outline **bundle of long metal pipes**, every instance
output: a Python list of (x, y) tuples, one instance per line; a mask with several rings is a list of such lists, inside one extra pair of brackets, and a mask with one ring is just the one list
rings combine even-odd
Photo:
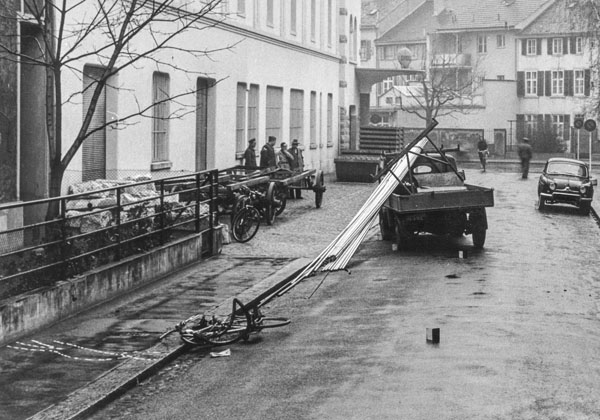
[(344, 269), (366, 236), (380, 209), (399, 184), (399, 180), (404, 178), (417, 157), (423, 150), (429, 140), (425, 137), (419, 141), (403, 156), (399, 159), (381, 179), (380, 183), (358, 212), (342, 232), (298, 275), (277, 293), (281, 296), (305, 278), (319, 271), (335, 271)]

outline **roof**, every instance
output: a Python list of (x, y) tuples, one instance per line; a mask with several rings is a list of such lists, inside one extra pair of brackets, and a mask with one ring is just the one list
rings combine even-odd
[(377, 24), (380, 19), (385, 16), (398, 5), (398, 0), (363, 0), (362, 2), (361, 25), (364, 26), (369, 25), (373, 25)]
[[(555, 0), (430, 0), (422, 4), (415, 10), (400, 20), (388, 30), (382, 33), (379, 40), (383, 42), (395, 40), (407, 41), (419, 39), (423, 39), (424, 29), (428, 32), (438, 31), (443, 32), (471, 31), (497, 29), (512, 29), (528, 17), (547, 9)], [(363, 2), (363, 8), (366, 3), (375, 3), (375, 0)]]
[(470, 0), (444, 0), (444, 7), (437, 12), (438, 30), (447, 31), (484, 29), (499, 28), (512, 28), (525, 18), (533, 14), (545, 4), (554, 0), (480, 0), (476, 1)]
[(578, 3), (561, 1), (550, 1), (544, 7), (540, 8), (539, 13), (532, 14), (529, 18), (521, 22), (517, 27), (523, 35), (541, 35), (556, 34), (579, 33), (585, 32), (582, 21), (582, 12), (579, 8), (575, 7)]
[(426, 33), (430, 32), (435, 29), (435, 19), (432, 18), (433, 14), (433, 2), (425, 2), (410, 14), (407, 17), (402, 23), (394, 26), (380, 37), (377, 39), (377, 43), (383, 43), (401, 40), (404, 42), (416, 41), (420, 41), (424, 42), (426, 39)]

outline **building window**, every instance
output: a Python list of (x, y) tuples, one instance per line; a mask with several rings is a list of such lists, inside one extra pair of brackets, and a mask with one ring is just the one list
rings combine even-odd
[(554, 134), (558, 136), (562, 137), (564, 133), (564, 115), (552, 115), (552, 129)]
[(561, 38), (553, 38), (552, 41), (552, 54), (555, 55), (559, 55), (563, 54), (563, 39)]
[(382, 47), (381, 47), (380, 51), (382, 52), (380, 59), (381, 58), (385, 60), (395, 60), (396, 46), (387, 45)]
[(237, 14), (240, 16), (245, 16), (246, 13), (245, 0), (237, 0)]
[(386, 92), (393, 87), (394, 80), (393, 77), (389, 77), (383, 80), (383, 91)]
[(314, 42), (316, 39), (316, 0), (311, 0), (310, 21), (310, 28), (311, 40)]
[(169, 157), (168, 154), (168, 133), (170, 108), (169, 104), (170, 90), (170, 79), (168, 74), (156, 72), (153, 75), (153, 145), (152, 162), (158, 162), (167, 161)]
[(255, 84), (251, 84), (248, 93), (247, 118), (247, 139), (258, 138), (259, 107), (259, 86)]
[(537, 40), (535, 39), (527, 39), (526, 42), (526, 55), (536, 55), (537, 53)]
[(361, 62), (362, 61), (368, 61), (371, 57), (371, 45), (370, 47), (371, 41), (369, 40), (361, 40), (360, 55)]
[(563, 71), (552, 71), (551, 74), (551, 78), (552, 88), (551, 93), (553, 96), (558, 95), (564, 95), (564, 76)]
[(527, 137), (535, 137), (537, 132), (538, 119), (537, 115), (527, 114), (525, 116), (524, 114), (525, 128), (525, 132)]
[(497, 43), (497, 48), (505, 48), (506, 43), (505, 39), (505, 35), (501, 34), (503, 35), (497, 35), (496, 39)]
[(583, 38), (581, 37), (576, 37), (575, 42), (575, 54), (582, 54), (583, 52)]
[(273, 0), (267, 0), (267, 26), (272, 27), (274, 26), (274, 19)]
[(310, 143), (311, 147), (317, 147), (317, 137), (316, 139), (317, 131), (317, 95), (315, 91), (312, 91), (310, 98)]
[(247, 85), (244, 83), (237, 83), (236, 100), (236, 152), (240, 153), (244, 151), (246, 146), (246, 136), (245, 132), (246, 126), (246, 99)]
[(505, 80), (505, 76), (503, 75), (497, 75), (497, 80), (505, 81), (503, 80)]
[(478, 36), (477, 39), (477, 43), (478, 53), (483, 54), (483, 53), (487, 53), (487, 37), (485, 36)]
[(290, 0), (290, 30), (291, 34), (296, 35), (297, 31), (297, 0)]
[(574, 73), (574, 95), (578, 95), (582, 96), (585, 95), (585, 74), (584, 70), (575, 70)]
[(529, 71), (525, 72), (525, 87), (526, 89), (525, 94), (528, 95), (537, 95), (537, 81), (538, 76), (537, 71)]
[(267, 86), (266, 109), (266, 136), (274, 136), (278, 139), (281, 139), (282, 131), (282, 117), (283, 95), (283, 89), (278, 87)]
[(386, 104), (391, 105), (393, 105), (394, 101), (394, 98), (392, 97), (386, 97), (385, 100)]
[(289, 138), (290, 142), (294, 139), (298, 139), (300, 143), (303, 143), (303, 132), (304, 110), (303, 106), (304, 104), (304, 93), (302, 90), (298, 90), (292, 89), (290, 92), (290, 136)]
[(328, 93), (327, 98), (327, 145), (329, 146), (333, 146), (333, 95)]

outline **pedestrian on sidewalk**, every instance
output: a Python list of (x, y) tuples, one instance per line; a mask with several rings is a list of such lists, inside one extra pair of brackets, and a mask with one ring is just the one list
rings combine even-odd
[(257, 166), (256, 155), (256, 140), (257, 139), (253, 138), (249, 140), (249, 144), (247, 148), (244, 153), (244, 166), (248, 167), (249, 168), (256, 168)]
[(518, 155), (520, 159), (521, 163), (522, 175), (522, 179), (527, 179), (528, 177), (529, 167), (530, 161), (532, 157), (532, 148), (527, 137), (524, 137), (522, 143), (518, 145)]
[[(293, 156), (293, 160), (291, 164), (291, 170), (296, 173), (300, 173), (304, 171), (304, 164), (303, 153), (299, 146), (299, 139), (292, 139), (292, 146), (289, 153)], [(299, 188), (290, 188), (290, 198), (294, 198), (294, 194), (296, 199), (302, 199), (300, 186), (300, 183), (293, 185)]]
[(260, 167), (269, 168), (275, 168), (277, 165), (276, 158), (275, 149), (274, 149), (276, 141), (277, 140), (275, 136), (268, 136), (268, 140), (261, 150), (260, 157)]
[(277, 155), (277, 167), (283, 169), (291, 170), (291, 165), (294, 158), (291, 154), (287, 149), (287, 145), (284, 141), (280, 145), (280, 150)]
[(483, 136), (480, 136), (480, 138), (477, 145), (478, 149), (478, 153), (483, 172), (486, 172), (486, 167), (487, 159), (489, 155), (488, 145)]

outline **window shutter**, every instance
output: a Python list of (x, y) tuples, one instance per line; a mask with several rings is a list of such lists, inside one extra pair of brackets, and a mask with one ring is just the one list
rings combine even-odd
[(551, 96), (551, 91), (552, 93), (551, 87), (552, 89), (551, 82), (551, 71), (545, 71), (544, 74), (544, 84), (545, 96)]
[(527, 53), (527, 39), (522, 39), (521, 42), (521, 53), (522, 55), (526, 55)]
[(545, 88), (544, 81), (544, 72), (542, 71), (538, 71), (537, 74), (537, 88), (538, 96), (544, 96), (544, 86)]
[(547, 41), (547, 53), (548, 55), (552, 55), (552, 52), (553, 38), (548, 38)]
[(516, 117), (516, 136), (517, 142), (520, 142), (524, 136), (525, 129), (524, 124), (524, 115), (522, 114), (517, 114)]
[(563, 54), (568, 54), (569, 39), (568, 37), (564, 37), (563, 40)]
[(565, 141), (569, 139), (570, 137), (570, 115), (566, 114), (563, 116), (564, 120), (563, 133), (563, 138)]
[(591, 84), (590, 70), (588, 69), (587, 68), (584, 72), (584, 92), (585, 96), (590, 96)]
[(576, 54), (576, 37), (571, 37), (569, 38), (570, 44), (570, 48), (569, 53), (572, 54)]
[(568, 70), (570, 71), (564, 71), (564, 95), (567, 96), (573, 96), (574, 92), (574, 87), (573, 82), (574, 74), (573, 70)]
[(540, 38), (538, 38), (536, 42), (537, 42), (536, 50), (536, 54), (539, 55), (543, 54), (542, 53), (542, 39)]
[(536, 140), (539, 139), (543, 138), (544, 134), (544, 118), (543, 114), (538, 114), (537, 117), (537, 125), (536, 132), (534, 137)]
[(523, 71), (519, 71), (518, 73), (517, 71), (517, 96), (522, 98), (525, 94), (525, 76)]

